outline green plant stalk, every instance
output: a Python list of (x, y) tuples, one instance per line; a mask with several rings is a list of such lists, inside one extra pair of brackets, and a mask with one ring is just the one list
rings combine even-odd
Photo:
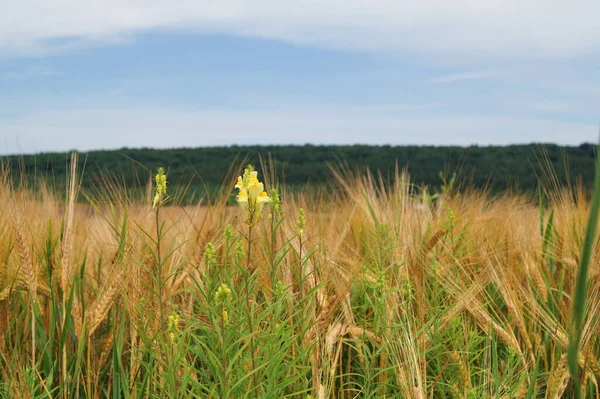
[(245, 284), (246, 308), (248, 323), (250, 331), (250, 339), (251, 361), (253, 377), (253, 382), (255, 390), (255, 394), (258, 399), (258, 385), (256, 372), (255, 359), (255, 351), (254, 330), (252, 316), (252, 309), (250, 299), (250, 293), (249, 286), (250, 280), (249, 276), (250, 270), (250, 265), (252, 242), (252, 236), (253, 226), (249, 224), (247, 258), (246, 269), (244, 272)]
[(85, 374), (86, 384), (86, 397), (93, 397), (92, 388), (91, 374), (90, 370), (91, 364), (91, 347), (92, 343), (91, 341), (91, 337), (87, 329), (87, 326), (85, 326), (85, 330), (86, 348), (86, 368), (87, 370)]
[[(228, 370), (227, 354), (222, 352), (221, 361), (221, 371), (223, 374), (222, 378), (223, 390), (223, 398), (225, 399), (229, 398), (228, 388), (228, 379), (227, 368)], [(224, 304), (221, 302), (220, 311), (221, 309), (220, 319), (221, 335), (222, 343), (222, 347), (225, 351), (226, 347), (227, 349), (225, 324), (223, 316), (223, 312), (225, 308)]]
[(165, 317), (164, 313), (163, 288), (162, 265), (161, 246), (161, 240), (162, 232), (161, 232), (159, 215), (160, 207), (157, 207), (155, 213), (156, 235), (156, 247), (157, 245), (155, 275), (157, 286), (157, 292), (159, 303), (160, 327), (163, 328), (164, 324)]
[(303, 248), (303, 244), (302, 235), (299, 235), (299, 248), (298, 252), (299, 260), (299, 266), (300, 288), (300, 300), (301, 302), (304, 297), (305, 281), (304, 268), (304, 264), (302, 256)]
[(276, 227), (275, 218), (276, 213), (272, 212), (271, 216), (270, 231), (271, 235), (270, 250), (270, 260), (271, 266), (270, 264), (272, 274), (271, 279), (271, 288), (274, 293), (277, 278), (277, 272), (275, 262), (275, 250), (276, 232), (275, 225)]
[(581, 341), (582, 329), (588, 284), (588, 273), (595, 242), (597, 225), (600, 208), (600, 160), (596, 160), (596, 169), (595, 174), (594, 189), (586, 234), (580, 263), (578, 269), (574, 294), (571, 323), (571, 332), (569, 341), (568, 358), (568, 366), (575, 385), (575, 398), (581, 398), (581, 383), (579, 377), (579, 369), (578, 358)]

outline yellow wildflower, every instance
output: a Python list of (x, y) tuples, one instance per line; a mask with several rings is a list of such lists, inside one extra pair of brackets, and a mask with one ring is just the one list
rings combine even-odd
[(228, 303), (232, 296), (232, 292), (230, 288), (224, 283), (222, 283), (217, 290), (214, 295), (215, 302), (219, 304)]
[(153, 202), (153, 209), (161, 206), (164, 202), (165, 198), (167, 195), (167, 177), (165, 174), (164, 168), (159, 167), (156, 174), (155, 179), (156, 190), (155, 195)]
[(236, 198), (237, 202), (243, 210), (245, 215), (245, 222), (250, 226), (256, 225), (265, 204), (271, 202), (271, 199), (264, 190), (264, 184), (258, 180), (258, 172), (254, 171), (253, 167), (250, 164), (245, 170), (243, 175), (239, 177), (235, 186), (239, 191)]
[(172, 313), (168, 318), (168, 328), (169, 330), (178, 331), (179, 329), (180, 316), (176, 313)]
[(212, 272), (213, 270), (216, 266), (218, 262), (217, 259), (216, 250), (214, 245), (212, 242), (208, 242), (205, 247), (205, 259), (207, 271), (208, 270)]
[(247, 191), (240, 191), (236, 197), (237, 202), (238, 202), (243, 209), (247, 209), (248, 205), (248, 196), (246, 192)]
[(235, 255), (237, 259), (237, 262), (241, 262), (241, 261), (244, 256), (245, 251), (244, 246), (241, 242), (238, 241), (235, 248)]
[(306, 226), (306, 221), (305, 212), (303, 208), (300, 208), (299, 213), (297, 224), (298, 230), (298, 235), (301, 237), (305, 236), (304, 235), (304, 230)]
[(227, 224), (226, 228), (225, 226), (224, 235), (225, 241), (228, 242), (231, 240), (232, 236), (233, 233), (231, 224)]
[(179, 331), (179, 326), (180, 318), (178, 314), (176, 313), (172, 313), (168, 318), (168, 327), (169, 335), (168, 333), (169, 338), (172, 343), (175, 341), (176, 335)]
[(230, 301), (232, 296), (232, 292), (230, 288), (224, 283), (222, 283), (214, 294), (214, 298), (216, 303), (221, 306), (221, 316), (224, 324), (228, 324), (229, 318), (228, 312), (225, 307)]
[(272, 188), (270, 194), (271, 192), (270, 198), (271, 196), (271, 204), (270, 206), (274, 214), (279, 214), (281, 211), (281, 203), (277, 189), (273, 188)]

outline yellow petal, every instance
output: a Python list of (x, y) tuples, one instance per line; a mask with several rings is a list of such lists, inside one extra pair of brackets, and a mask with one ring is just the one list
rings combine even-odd
[(271, 199), (265, 191), (263, 191), (259, 193), (257, 197), (257, 203), (266, 203), (271, 202)]
[(235, 188), (237, 188), (241, 190), (242, 190), (244, 186), (243, 184), (243, 180), (241, 176), (239, 178), (238, 176), (237, 184), (236, 182)]

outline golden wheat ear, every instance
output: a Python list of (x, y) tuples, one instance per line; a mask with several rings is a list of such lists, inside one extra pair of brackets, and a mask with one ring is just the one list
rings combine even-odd
[(19, 227), (15, 224), (13, 228), (15, 239), (15, 241), (21, 262), (22, 277), (25, 283), (25, 284), (32, 296), (35, 296), (38, 290), (38, 280), (34, 264), (30, 255), (30, 252)]
[(113, 304), (120, 291), (122, 283), (122, 280), (124, 273), (121, 268), (121, 271), (117, 271), (110, 282), (104, 287), (91, 308), (92, 310), (88, 313), (86, 318), (89, 328), (88, 332), (90, 336), (95, 332), (105, 318)]

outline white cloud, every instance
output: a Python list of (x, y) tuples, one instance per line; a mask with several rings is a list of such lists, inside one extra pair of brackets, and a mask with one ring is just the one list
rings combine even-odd
[(478, 71), (457, 73), (446, 75), (440, 76), (430, 79), (430, 83), (450, 83), (466, 81), (474, 80), (478, 80), (495, 79), (501, 76), (500, 71), (490, 70), (484, 70), (482, 71)]
[(275, 39), (299, 44), (372, 51), (405, 50), (425, 54), (467, 54), (478, 57), (502, 58), (508, 56), (527, 57), (581, 55), (598, 52), (600, 45), (600, 26), (597, 22), (600, 4), (597, 0), (531, 0), (527, 1), (511, 0), (428, 0), (420, 1), (398, 0), (322, 0), (318, 1), (252, 0), (209, 1), (205, 0), (86, 0), (0, 0), (0, 53), (7, 55), (39, 54), (92, 43), (119, 40), (135, 33), (155, 29), (219, 33)]
[(539, 142), (552, 142), (564, 144), (575, 144), (596, 139), (597, 127), (594, 123), (572, 123), (539, 118), (508, 118), (454, 113), (450, 114), (434, 109), (425, 111), (421, 114), (396, 114), (375, 110), (356, 113), (343, 107), (324, 111), (320, 109), (265, 111), (208, 110), (204, 111), (147, 108), (129, 109), (59, 109), (35, 112), (0, 121), (0, 131), (6, 148), (0, 148), (0, 153), (55, 151), (147, 146), (160, 148), (190, 146), (207, 146), (241, 144), (303, 144), (308, 142), (316, 144), (421, 144), (440, 145), (501, 144)]

